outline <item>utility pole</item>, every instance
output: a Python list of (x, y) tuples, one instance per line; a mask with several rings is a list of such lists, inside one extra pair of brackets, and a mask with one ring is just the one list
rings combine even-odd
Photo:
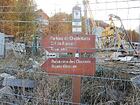
[[(93, 19), (93, 15), (92, 15), (92, 12), (90, 7), (89, 2), (88, 0), (83, 0), (83, 5), (84, 5), (84, 23), (85, 23), (85, 32), (86, 34), (90, 34), (91, 33), (91, 26), (90, 25), (92, 24), (94, 26), (94, 23), (92, 19)], [(90, 17), (88, 18), (88, 14)], [(89, 14), (88, 13), (89, 13)]]
[(84, 10), (84, 19), (85, 29), (85, 33), (88, 34), (87, 19), (87, 1), (85, 0), (83, 0)]

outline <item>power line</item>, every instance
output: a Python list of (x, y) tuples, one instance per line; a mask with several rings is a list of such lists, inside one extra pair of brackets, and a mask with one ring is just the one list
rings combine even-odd
[(115, 8), (103, 9), (99, 9), (89, 10), (92, 11), (106, 11), (113, 10), (117, 10), (130, 9), (128, 10), (133, 9), (140, 9), (140, 6), (135, 6), (137, 7), (133, 7), (121, 8)]
[(89, 4), (101, 4), (114, 3), (127, 2), (133, 2), (131, 1), (135, 2), (136, 1), (140, 1), (138, 0), (119, 0), (121, 1), (115, 0), (117, 1), (107, 1), (103, 2), (97, 1), (95, 3), (89, 2)]

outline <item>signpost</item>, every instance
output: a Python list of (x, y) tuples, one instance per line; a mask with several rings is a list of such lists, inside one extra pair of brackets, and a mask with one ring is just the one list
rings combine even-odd
[[(41, 44), (42, 47), (50, 53), (70, 53), (75, 54), (75, 59), (74, 57), (62, 58), (50, 58), (41, 66), (43, 70), (52, 75), (65, 75), (63, 74), (73, 75), (72, 78), (72, 103), (73, 101), (72, 105), (78, 105), (80, 104), (81, 88), (81, 75), (88, 76), (92, 76), (95, 74), (96, 68), (96, 62), (95, 58), (80, 58), (80, 53), (94, 53), (95, 51), (95, 36), (93, 35), (81, 35), (82, 31), (82, 18), (81, 7), (80, 7), (77, 5), (73, 7), (72, 14), (72, 33), (74, 34), (64, 35), (49, 35), (45, 37), (47, 38), (42, 39)], [(79, 75), (80, 76), (75, 76), (75, 75)]]
[[(73, 91), (72, 97), (73, 105), (78, 105), (80, 102), (81, 88), (81, 75), (87, 76), (92, 76), (95, 74), (96, 68), (96, 62), (95, 58), (88, 58), (70, 57), (68, 58), (50, 58), (41, 66), (43, 70), (52, 75), (62, 75), (66, 74), (73, 75), (80, 75), (80, 76), (73, 76), (72, 79), (72, 93)], [(43, 48), (52, 53), (78, 53), (76, 54), (83, 53), (94, 53), (95, 51), (95, 36), (93, 35), (78, 35), (70, 34), (72, 35), (68, 35), (62, 36), (63, 35), (55, 36), (48, 36), (41, 41), (41, 44)]]
[[(46, 49), (48, 52), (55, 53), (86, 53), (86, 52), (90, 53), (94, 53), (95, 51), (95, 36), (93, 35), (81, 35), (69, 34), (71, 35), (48, 36), (41, 41), (41, 44), (45, 50)], [(65, 75), (63, 74), (76, 75), (92, 76), (95, 74), (96, 68), (95, 58), (81, 58), (77, 57), (73, 58), (69, 57), (71, 58), (50, 58), (41, 66), (43, 70), (52, 75)], [(81, 77), (79, 76), (80, 77), (73, 76), (72, 79), (72, 93), (73, 91), (72, 97), (73, 105), (79, 105), (76, 103), (80, 103), (81, 87)]]
[(63, 35), (57, 36), (48, 36), (41, 41), (41, 46), (42, 44), (43, 48), (48, 49), (46, 50), (50, 52), (63, 53), (61, 52), (66, 53), (78, 53), (76, 52), (80, 53), (91, 52), (89, 53), (93, 52), (91, 53), (95, 52), (95, 36), (93, 35), (77, 35), (71, 34), (73, 35), (69, 35), (61, 36)]

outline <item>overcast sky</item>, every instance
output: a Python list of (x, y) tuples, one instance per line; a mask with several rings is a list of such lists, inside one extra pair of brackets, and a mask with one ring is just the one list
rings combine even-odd
[[(90, 5), (92, 13), (93, 13), (95, 21), (96, 20), (108, 20), (108, 15), (110, 14), (114, 14), (119, 16), (124, 20), (123, 22), (126, 28), (129, 29), (135, 29), (140, 32), (139, 26), (140, 24), (140, 0), (107, 0), (88, 0), (90, 1)], [(43, 9), (44, 11), (45, 12), (50, 16), (54, 15), (56, 13), (62, 11), (60, 12), (65, 12), (70, 14), (72, 11), (72, 7), (76, 5), (78, 3), (79, 5), (82, 9), (82, 14), (84, 13), (83, 8), (82, 1), (84, 0), (36, 0), (38, 7), (39, 8)], [(119, 24), (118, 22), (117, 24)]]

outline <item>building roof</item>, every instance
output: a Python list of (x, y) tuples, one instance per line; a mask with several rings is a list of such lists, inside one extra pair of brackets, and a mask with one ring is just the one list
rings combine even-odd
[(44, 19), (48, 20), (49, 18), (49, 17), (42, 9), (38, 9), (40, 10), (37, 10), (37, 14), (38, 16), (43, 18)]

